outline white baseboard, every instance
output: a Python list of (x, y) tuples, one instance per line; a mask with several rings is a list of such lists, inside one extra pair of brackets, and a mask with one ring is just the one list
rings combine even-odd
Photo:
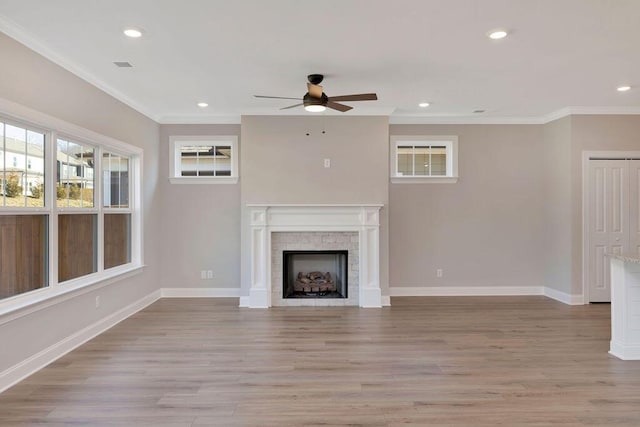
[(381, 296), (381, 302), (383, 307), (387, 306), (391, 306), (391, 301), (390, 296), (383, 296), (385, 295)]
[(568, 305), (581, 305), (585, 304), (583, 295), (568, 294), (564, 292), (552, 288), (546, 287), (544, 289), (544, 295), (548, 297)]
[(161, 294), (163, 298), (196, 298), (198, 297), (207, 298), (240, 297), (240, 288), (161, 288)]
[(249, 296), (240, 296), (240, 298), (239, 307), (246, 308), (250, 307), (249, 306), (250, 300)]
[(451, 286), (453, 287), (390, 287), (390, 295), (393, 296), (505, 296), (528, 295), (543, 295), (544, 287), (540, 286), (501, 286), (481, 287)]
[(640, 346), (636, 345), (627, 345), (610, 340), (610, 349), (609, 354), (610, 354), (622, 360), (640, 360)]
[(11, 367), (0, 373), (0, 393), (78, 347), (93, 338), (114, 326), (123, 320), (150, 305), (161, 297), (161, 292), (158, 290), (83, 329), (39, 352), (25, 360)]

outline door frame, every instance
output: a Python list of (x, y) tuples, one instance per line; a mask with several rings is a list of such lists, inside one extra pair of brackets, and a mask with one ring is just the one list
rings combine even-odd
[(625, 160), (640, 159), (640, 151), (612, 150), (604, 150), (600, 151), (583, 151), (582, 154), (582, 290), (583, 304), (590, 304), (589, 289), (589, 270), (588, 266), (589, 254), (589, 232), (588, 227), (590, 218), (589, 213), (589, 178), (588, 174), (589, 160), (594, 159)]

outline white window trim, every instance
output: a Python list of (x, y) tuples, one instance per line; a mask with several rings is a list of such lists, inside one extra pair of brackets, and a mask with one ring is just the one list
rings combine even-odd
[[(457, 183), (459, 177), (458, 172), (458, 137), (454, 135), (391, 135), (390, 139), (390, 177), (391, 183), (398, 184), (450, 184)], [(397, 149), (399, 145), (409, 144), (418, 145), (422, 144), (426, 145), (430, 145), (437, 142), (444, 143), (448, 146), (447, 161), (447, 176), (404, 176), (398, 175), (397, 166)]]
[[(186, 136), (170, 136), (169, 174), (169, 181), (173, 184), (236, 184), (239, 178), (238, 167), (238, 137), (235, 135), (190, 135)], [(218, 145), (223, 142), (228, 143), (231, 147), (231, 176), (209, 177), (185, 177), (178, 175), (180, 172), (180, 158), (177, 151), (180, 146), (197, 143), (205, 144)]]
[[(73, 296), (123, 279), (142, 270), (144, 266), (143, 244), (142, 177), (143, 149), (92, 131), (13, 102), (0, 98), (0, 117), (6, 123), (22, 126), (45, 133), (45, 175), (51, 177), (55, 174), (56, 150), (56, 142), (59, 137), (89, 144), (97, 148), (97, 161), (101, 161), (102, 149), (130, 157), (130, 206), (127, 210), (131, 213), (131, 262), (105, 270), (103, 270), (103, 230), (99, 214), (97, 247), (98, 271), (81, 277), (62, 282), (57, 282), (58, 248), (58, 227), (57, 218), (59, 213), (106, 213), (115, 210), (103, 208), (100, 196), (94, 193), (94, 208), (79, 209), (57, 208), (55, 196), (55, 178), (45, 179), (45, 208), (20, 208), (0, 207), (0, 215), (39, 214), (49, 215), (48, 232), (49, 255), (48, 262), (48, 286), (23, 293), (0, 300), (0, 324), (13, 318), (63, 301), (68, 298), (60, 299), (63, 295)], [(101, 180), (97, 177), (95, 186), (99, 194), (102, 184)]]

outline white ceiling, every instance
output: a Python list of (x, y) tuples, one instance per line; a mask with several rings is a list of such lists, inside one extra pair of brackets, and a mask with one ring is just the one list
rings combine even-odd
[[(0, 0), (0, 30), (44, 55), (159, 122), (237, 122), (241, 114), (306, 114), (303, 109), (278, 110), (296, 101), (255, 99), (252, 94), (300, 97), (306, 92), (306, 74), (325, 73), (324, 90), (329, 96), (377, 91), (379, 101), (347, 103), (355, 108), (346, 115), (388, 114), (394, 122), (465, 121), (536, 122), (569, 107), (585, 112), (640, 113), (640, 0), (271, 0)], [(508, 38), (492, 42), (485, 34), (498, 26), (510, 30)], [(145, 33), (141, 39), (128, 39), (121, 32), (127, 26), (141, 27)], [(131, 69), (114, 67), (113, 61), (127, 61), (135, 66)], [(638, 86), (625, 93), (616, 92), (617, 85)], [(433, 103), (426, 110), (416, 106), (421, 100)], [(205, 110), (195, 106), (202, 99), (210, 104)], [(487, 111), (483, 115), (471, 113), (479, 108)], [(6, 67), (11, 58), (0, 58)]]

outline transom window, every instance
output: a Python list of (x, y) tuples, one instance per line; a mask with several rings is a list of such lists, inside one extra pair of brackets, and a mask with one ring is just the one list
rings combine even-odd
[(237, 142), (237, 136), (171, 136), (170, 141), (171, 149), (170, 178), (172, 183), (236, 183), (238, 176), (238, 162), (236, 150)]
[(453, 136), (391, 136), (391, 182), (396, 183), (455, 183), (458, 177), (457, 168), (457, 137)]

